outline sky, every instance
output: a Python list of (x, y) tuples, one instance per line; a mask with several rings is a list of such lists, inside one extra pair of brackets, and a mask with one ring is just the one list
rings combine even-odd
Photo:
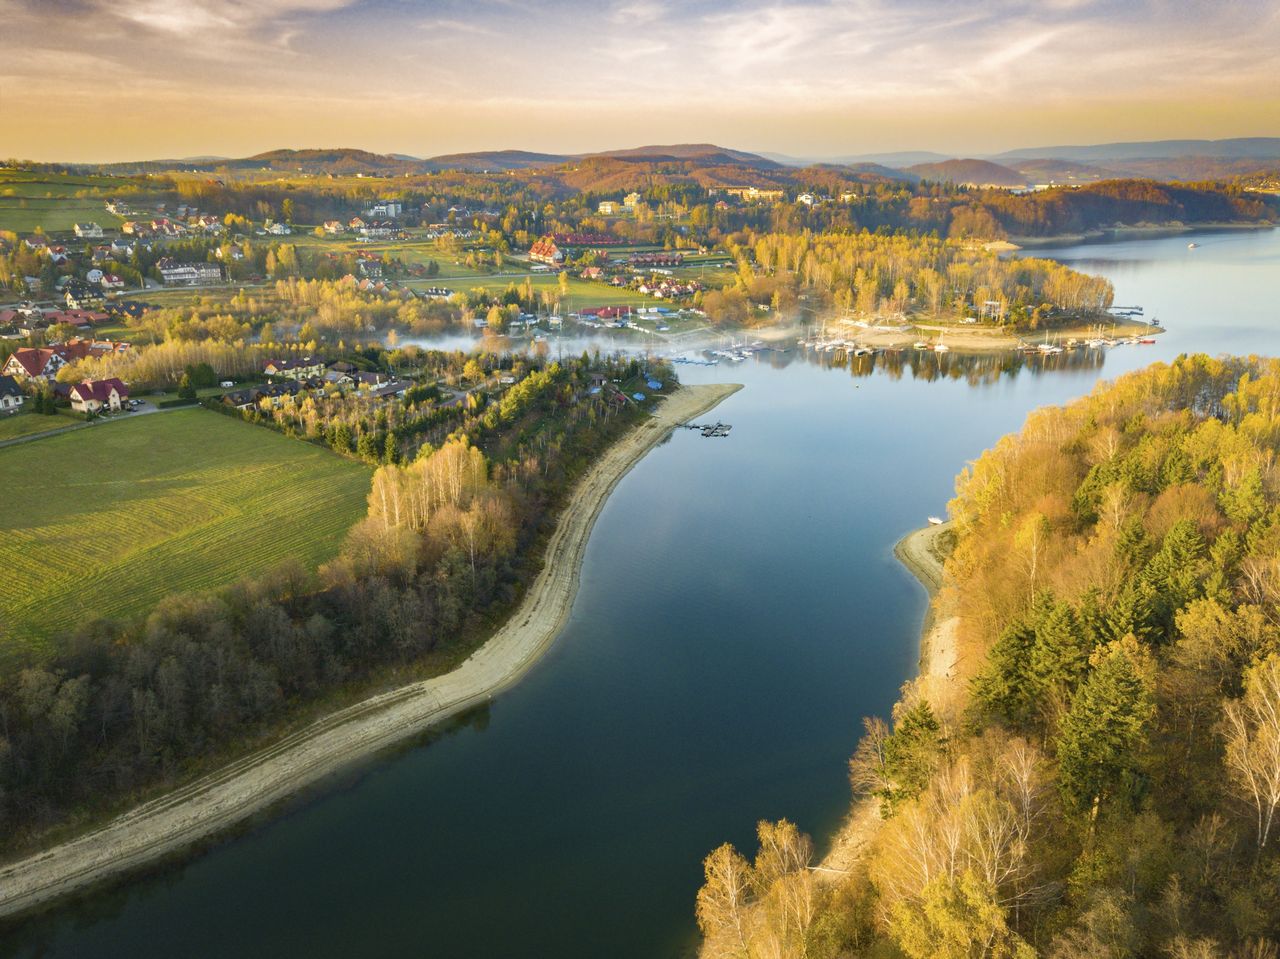
[(1280, 3), (1275, 0), (1038, 0), (811, 0), (585, 0), (0, 0), (0, 156), (72, 162), (199, 156), (243, 156), (280, 147), (351, 147), (417, 156), (506, 148), (571, 153), (663, 143), (703, 142), (812, 159), (921, 148), (967, 157), (1041, 145), (1169, 138), (1280, 135)]

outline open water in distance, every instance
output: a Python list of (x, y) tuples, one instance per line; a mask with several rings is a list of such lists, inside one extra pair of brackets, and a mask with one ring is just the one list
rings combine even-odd
[(1280, 231), (1238, 231), (1035, 250), (1114, 280), (1118, 302), (1141, 304), (1170, 328), (1155, 344), (1046, 358), (904, 355), (837, 368), (795, 351), (713, 368), (679, 367), (687, 382), (737, 381), (747, 385), (712, 415), (734, 425), (730, 440), (709, 440), (682, 430), (653, 452), (618, 486), (593, 531), (573, 616), (551, 651), (525, 679), (466, 725), (374, 762), (191, 861), (33, 918), (0, 942), (0, 954), (61, 957), (352, 956), (650, 957), (680, 955), (694, 942), (693, 902), (704, 854), (726, 839), (750, 848), (755, 821), (786, 816), (824, 843), (849, 807), (845, 768), (866, 714), (885, 714), (915, 667), (926, 596), (891, 554), (896, 540), (945, 508), (957, 472), (1037, 407), (1077, 398), (1100, 380), (1185, 351), (1280, 354)]

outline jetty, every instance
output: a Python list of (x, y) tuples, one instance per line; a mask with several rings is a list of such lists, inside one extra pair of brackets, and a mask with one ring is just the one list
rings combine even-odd
[(728, 438), (732, 425), (718, 422), (711, 424), (684, 423), (678, 424), (678, 427), (695, 431), (699, 431), (704, 438)]

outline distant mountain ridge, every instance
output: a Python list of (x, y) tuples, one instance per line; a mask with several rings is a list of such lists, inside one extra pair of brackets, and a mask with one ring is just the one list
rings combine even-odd
[(1018, 187), (1027, 186), (1027, 177), (1016, 170), (985, 160), (969, 158), (948, 160), (940, 162), (920, 164), (908, 167), (907, 171), (927, 180), (979, 186)]
[(1167, 159), (1192, 156), (1234, 158), (1280, 158), (1280, 137), (1251, 137), (1214, 140), (1192, 139), (1120, 142), (1090, 145), (1069, 145), (1019, 149), (993, 155), (987, 158), (997, 162), (1031, 159), (1059, 159), (1098, 163), (1110, 160)]
[[(1083, 183), (1112, 178), (1136, 177), (1163, 180), (1199, 180), (1229, 178), (1280, 166), (1280, 136), (1212, 140), (1190, 139), (1040, 147), (962, 158), (929, 151), (906, 151), (815, 159), (743, 151), (708, 143), (658, 144), (588, 153), (562, 154), (512, 149), (445, 154), (424, 158), (403, 154), (380, 154), (356, 148), (276, 149), (241, 158), (211, 156), (81, 166), (115, 172), (154, 172), (167, 170), (300, 172), (315, 175), (404, 176), (455, 170), (470, 172), (546, 171), (582, 189), (614, 189), (629, 179), (681, 176), (712, 186), (735, 182), (765, 186), (793, 176), (803, 181), (806, 171), (826, 170), (818, 179), (826, 180), (834, 173), (862, 182), (925, 179), (1008, 187), (1039, 183)], [(576, 175), (583, 164), (598, 177)]]

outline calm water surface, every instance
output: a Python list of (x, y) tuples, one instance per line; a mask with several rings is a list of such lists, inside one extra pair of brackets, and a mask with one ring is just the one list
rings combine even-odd
[(703, 855), (723, 840), (749, 845), (757, 819), (788, 816), (823, 842), (849, 805), (844, 763), (856, 744), (861, 716), (886, 712), (914, 667), (926, 596), (891, 556), (895, 540), (944, 508), (958, 470), (1040, 405), (1069, 401), (1103, 378), (1190, 351), (1280, 353), (1280, 231), (1201, 234), (1193, 251), (1186, 236), (1035, 251), (1114, 279), (1118, 302), (1141, 304), (1171, 329), (1155, 346), (1117, 348), (1102, 359), (1068, 355), (1047, 360), (944, 358), (833, 369), (789, 352), (730, 367), (679, 369), (687, 382), (735, 380), (747, 385), (716, 412), (734, 427), (731, 440), (708, 440), (682, 431), (647, 457), (616, 489), (592, 534), (573, 617), (552, 650), (522, 683), (458, 728), (362, 768), (198, 858), (30, 921), (0, 942), (0, 953), (28, 956), (344, 957), (359, 956), (645, 957), (681, 955), (694, 940), (693, 905)]

